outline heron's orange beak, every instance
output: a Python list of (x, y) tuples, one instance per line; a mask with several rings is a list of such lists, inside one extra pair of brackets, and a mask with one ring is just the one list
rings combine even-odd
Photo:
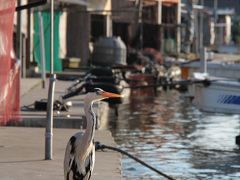
[(102, 96), (103, 96), (107, 98), (118, 98), (122, 97), (122, 95), (108, 92), (104, 92), (103, 94), (102, 92)]

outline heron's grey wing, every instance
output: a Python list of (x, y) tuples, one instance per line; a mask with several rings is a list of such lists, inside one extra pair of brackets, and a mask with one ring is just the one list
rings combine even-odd
[(76, 137), (74, 136), (72, 136), (69, 141), (66, 148), (64, 162), (64, 175), (65, 179), (69, 179), (66, 177), (69, 175), (71, 168), (74, 158), (74, 154), (75, 144), (74, 146), (76, 139)]
[(76, 145), (77, 141), (82, 138), (83, 134), (84, 133), (81, 132), (77, 133), (73, 136), (70, 139), (67, 145), (65, 153), (64, 164), (64, 175), (65, 179), (69, 179), (69, 180), (74, 176), (78, 176), (79, 174), (77, 169), (76, 160), (75, 162)]

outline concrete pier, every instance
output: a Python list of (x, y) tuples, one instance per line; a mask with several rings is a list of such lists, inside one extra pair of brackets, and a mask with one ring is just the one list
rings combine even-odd
[[(26, 112), (25, 110), (21, 111), (21, 116), (23, 120), (19, 125), (22, 126), (35, 127), (33, 126), (41, 127), (45, 127), (46, 119), (46, 111), (38, 111), (34, 110), (34, 102), (43, 100), (43, 101), (47, 99), (48, 89), (48, 82), (45, 89), (41, 88), (41, 79), (35, 79), (21, 79), (21, 107), (26, 107)], [(56, 128), (83, 128), (85, 125), (85, 116), (83, 110), (83, 99), (84, 95), (79, 95), (68, 99), (67, 101), (71, 101), (73, 106), (67, 111), (54, 111), (54, 122), (53, 126)], [(103, 102), (98, 102), (94, 104), (94, 110), (98, 120), (99, 120), (98, 129), (104, 129), (106, 124), (107, 116), (109, 109), (107, 103)], [(61, 96), (63, 96), (66, 90), (73, 82), (71, 81), (64, 81), (56, 80), (55, 96), (55, 100), (61, 100)]]
[[(41, 88), (41, 79), (21, 79), (21, 105), (26, 110), (21, 111), (21, 116), (23, 121), (18, 124), (19, 126), (38, 127), (45, 127), (46, 119), (46, 111), (38, 111), (34, 110), (34, 102), (43, 100), (43, 101), (47, 99), (48, 87), (47, 87), (44, 89)], [(72, 101), (72, 107), (70, 107), (69, 111), (54, 111), (54, 121), (53, 126), (56, 128), (77, 128), (77, 129), (85, 127), (85, 116), (83, 110), (83, 101), (84, 95), (80, 95), (68, 99), (67, 101)], [(98, 129), (104, 129), (106, 125), (107, 117), (109, 109), (107, 103), (101, 101), (94, 104), (94, 110), (98, 120), (99, 120)], [(72, 83), (72, 81), (60, 81), (56, 81), (55, 100), (61, 100), (61, 96), (63, 96), (67, 87), (69, 87)], [(48, 86), (48, 82), (47, 85)]]
[[(63, 179), (63, 162), (66, 144), (71, 136), (79, 130), (73, 129), (54, 129), (53, 144), (53, 156), (54, 160), (44, 160), (44, 139), (45, 128), (32, 128), (10, 127), (0, 127), (0, 170), (1, 180), (44, 180), (48, 179), (55, 180), (59, 180)], [(120, 159), (121, 157), (118, 153), (110, 151), (105, 151), (103, 152), (96, 152), (96, 161), (95, 168), (93, 174), (93, 180), (103, 180), (107, 179), (116, 180), (121, 180), (121, 168)], [(107, 131), (97, 131), (96, 134), (95, 140), (104, 143), (104, 144), (115, 145), (110, 133)]]
[[(80, 131), (80, 127), (84, 127), (85, 120), (83, 110), (83, 96), (78, 96), (70, 99), (72, 101), (73, 105), (68, 112), (54, 112), (54, 125), (53, 136), (53, 160), (44, 160), (45, 138), (45, 132), (46, 112), (43, 111), (27, 110), (21, 112), (22, 122), (18, 123), (19, 127), (0, 127), (0, 170), (1, 180), (47, 180), (45, 179), (58, 180), (63, 179), (63, 163), (65, 148), (70, 137), (76, 132)], [(96, 162), (92, 180), (103, 180), (107, 179), (116, 180), (121, 180), (121, 156), (119, 153), (110, 151), (96, 152)], [(37, 100), (48, 98), (47, 97), (48, 86), (45, 90), (41, 88), (41, 79), (21, 79), (21, 106), (27, 106), (32, 104)], [(111, 135), (110, 131), (104, 130), (103, 124), (106, 124), (107, 119), (108, 105), (102, 101), (101, 103), (97, 104), (94, 109), (100, 120), (100, 128), (96, 132), (95, 137), (95, 141), (99, 141), (104, 144), (115, 146), (115, 143)], [(71, 82), (63, 81), (56, 81), (56, 87), (55, 98), (59, 99)]]

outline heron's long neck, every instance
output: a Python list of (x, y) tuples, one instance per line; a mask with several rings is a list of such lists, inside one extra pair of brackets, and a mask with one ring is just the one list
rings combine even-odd
[(93, 139), (95, 131), (96, 121), (96, 117), (93, 111), (92, 104), (90, 101), (89, 103), (85, 103), (87, 104), (84, 109), (85, 111), (87, 123), (86, 132), (85, 130), (84, 136), (85, 136), (88, 143), (91, 143)]

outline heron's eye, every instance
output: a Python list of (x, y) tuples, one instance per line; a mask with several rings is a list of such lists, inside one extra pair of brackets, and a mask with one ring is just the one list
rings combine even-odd
[(101, 95), (103, 92), (103, 90), (99, 88), (95, 88), (95, 91), (97, 95)]
[(96, 91), (97, 96), (98, 95), (101, 95), (102, 92), (100, 91)]

